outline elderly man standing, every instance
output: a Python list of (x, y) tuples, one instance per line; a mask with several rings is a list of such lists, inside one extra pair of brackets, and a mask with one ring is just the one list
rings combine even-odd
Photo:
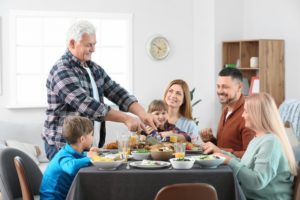
[[(94, 121), (94, 136), (100, 135), (98, 147), (103, 146), (105, 142), (105, 121), (111, 121), (124, 123), (130, 131), (136, 131), (141, 129), (145, 129), (144, 123), (156, 129), (152, 115), (146, 112), (142, 106), (137, 101), (136, 97), (130, 94), (122, 87), (110, 78), (103, 68), (91, 61), (91, 54), (95, 51), (96, 37), (96, 31), (94, 26), (87, 21), (81, 20), (74, 23), (69, 29), (67, 37), (67, 50), (52, 68), (48, 76), (46, 85), (47, 89), (48, 108), (46, 112), (47, 116), (45, 121), (42, 135), (45, 143), (45, 149), (47, 157), (51, 160), (60, 148), (64, 146), (66, 142), (62, 134), (62, 127), (65, 117), (70, 116), (84, 116)], [(121, 111), (115, 110), (104, 103), (104, 96), (117, 105)], [(139, 117), (139, 119), (126, 114), (120, 111), (131, 112)]]
[(218, 126), (217, 134), (217, 138), (214, 137), (210, 128), (204, 129), (200, 131), (200, 136), (204, 142), (203, 147), (206, 153), (211, 152), (214, 146), (213, 143), (224, 150), (232, 153), (238, 157), (242, 157), (249, 143), (255, 134), (253, 131), (245, 127), (245, 122), (242, 116), (244, 109), (245, 98), (242, 92), (242, 74), (238, 69), (234, 68), (224, 68), (219, 72), (219, 76), (217, 82), (217, 95), (219, 96), (219, 100), (223, 107), (223, 109)]

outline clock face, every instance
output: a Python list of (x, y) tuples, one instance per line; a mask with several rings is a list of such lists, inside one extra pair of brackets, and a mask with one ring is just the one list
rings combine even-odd
[(169, 53), (170, 48), (169, 45), (168, 41), (165, 37), (159, 36), (157, 36), (150, 39), (147, 45), (147, 50), (150, 56), (155, 59), (157, 60), (161, 60), (167, 57)]

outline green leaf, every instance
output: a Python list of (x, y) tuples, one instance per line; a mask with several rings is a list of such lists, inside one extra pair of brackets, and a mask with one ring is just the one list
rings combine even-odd
[(197, 100), (196, 102), (192, 103), (192, 107), (193, 107), (198, 104), (198, 103), (202, 101), (201, 99)]

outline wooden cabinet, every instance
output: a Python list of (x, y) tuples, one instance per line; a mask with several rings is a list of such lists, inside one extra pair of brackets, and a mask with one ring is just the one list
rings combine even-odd
[[(223, 54), (222, 63), (225, 68), (226, 65), (235, 64), (239, 68), (243, 75), (247, 80), (250, 86), (251, 78), (255, 76), (259, 78), (259, 91), (267, 92), (273, 96), (275, 100), (277, 105), (280, 105), (283, 101), (285, 97), (284, 78), (285, 78), (284, 69), (284, 40), (276, 40), (261, 39), (257, 40), (252, 40), (230, 41), (223, 41), (222, 54)], [(250, 59), (253, 57), (258, 57), (258, 67), (250, 67)]]

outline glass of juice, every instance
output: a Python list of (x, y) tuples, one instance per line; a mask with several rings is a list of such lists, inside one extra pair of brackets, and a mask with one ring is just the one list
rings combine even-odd
[(175, 143), (174, 146), (175, 154), (175, 158), (182, 159), (185, 157), (185, 143)]

